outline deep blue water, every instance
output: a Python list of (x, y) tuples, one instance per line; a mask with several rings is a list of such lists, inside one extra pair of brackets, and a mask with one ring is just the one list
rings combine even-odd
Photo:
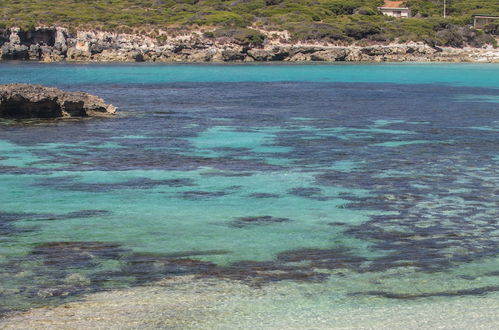
[(97, 94), (120, 108), (117, 118), (74, 121), (1, 121), (0, 131), (0, 311), (44, 305), (78, 298), (81, 293), (141, 284), (167, 276), (193, 274), (205, 278), (239, 279), (257, 287), (284, 280), (325, 285), (346, 301), (361, 304), (370, 303), (366, 297), (378, 297), (381, 301), (444, 298), (466, 295), (493, 294), (499, 287), (499, 65), (465, 64), (249, 65), (136, 65), (0, 64), (0, 83), (21, 82), (38, 83)]

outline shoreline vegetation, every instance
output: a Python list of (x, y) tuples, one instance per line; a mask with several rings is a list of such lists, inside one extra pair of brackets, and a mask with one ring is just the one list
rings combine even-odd
[(44, 1), (32, 0), (5, 0), (0, 11), (0, 59), (5, 60), (121, 62), (260, 62), (279, 61), (296, 62), (319, 61), (333, 62), (337, 61), (398, 62), (402, 61), (423, 62), (433, 61), (446, 62), (499, 62), (499, 51), (497, 44), (499, 33), (499, 20), (480, 29), (473, 29), (473, 14), (499, 15), (499, 4), (492, 0), (454, 0), (449, 3), (443, 16), (441, 0), (409, 0), (402, 3), (412, 11), (412, 17), (403, 19), (382, 15), (378, 8), (383, 5), (383, 0), (237, 0), (233, 1), (211, 0), (107, 0), (77, 1), (55, 0)]

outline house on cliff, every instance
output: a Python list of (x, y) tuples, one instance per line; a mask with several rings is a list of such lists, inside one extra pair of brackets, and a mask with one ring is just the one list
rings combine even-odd
[(483, 15), (473, 15), (474, 21), (474, 25), (472, 26), (476, 29), (482, 29), (486, 26), (490, 24), (499, 24), (499, 16)]
[(393, 1), (385, 0), (383, 6), (378, 8), (384, 15), (401, 18), (407, 18), (411, 17), (411, 12), (409, 8), (403, 6), (404, 1)]

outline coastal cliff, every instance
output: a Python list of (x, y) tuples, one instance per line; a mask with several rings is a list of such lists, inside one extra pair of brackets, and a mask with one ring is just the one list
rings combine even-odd
[(391, 44), (349, 45), (340, 45), (327, 42), (313, 42), (308, 43), (292, 41), (285, 32), (261, 31), (265, 36), (265, 40), (261, 42), (253, 42), (245, 40), (239, 40), (230, 36), (214, 37), (200, 31), (187, 31), (170, 35), (162, 30), (156, 38), (140, 34), (120, 33), (100, 31), (79, 31), (73, 32), (61, 27), (40, 27), (26, 31), (15, 27), (0, 31), (0, 59), (5, 60), (27, 60), (48, 62), (61, 61), (126, 62), (257, 62), (281, 61), (290, 62), (315, 61), (325, 61), (329, 62), (342, 61), (399, 62), (403, 61), (424, 62), (434, 61), (445, 62), (499, 62), (499, 49), (489, 46), (482, 48), (465, 47), (461, 48), (431, 46), (422, 42)]

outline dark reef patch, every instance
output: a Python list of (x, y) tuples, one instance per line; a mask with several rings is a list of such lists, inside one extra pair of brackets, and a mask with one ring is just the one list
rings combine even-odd
[(42, 259), (45, 264), (60, 267), (70, 267), (75, 268), (93, 266), (99, 259), (118, 260), (127, 250), (122, 248), (119, 244), (114, 243), (96, 242), (51, 242), (38, 245), (31, 251), (31, 255)]
[(139, 254), (134, 254), (126, 258), (126, 263), (119, 272), (112, 273), (112, 276), (133, 276), (135, 283), (143, 283), (148, 282), (166, 277), (184, 275), (198, 274), (216, 268), (215, 264), (209, 262), (187, 258), (179, 258), (163, 257), (155, 255)]
[(203, 173), (200, 175), (211, 177), (209, 176), (231, 177), (246, 177), (254, 175), (252, 174), (254, 173), (246, 172), (227, 172), (219, 171), (217, 172), (209, 172)]
[[(250, 158), (244, 158), (239, 155), (226, 155), (219, 157), (207, 157), (184, 154), (189, 151), (193, 152), (192, 147), (186, 145), (184, 149), (180, 147), (186, 142), (174, 137), (174, 142), (161, 139), (145, 139), (138, 145), (139, 140), (133, 139), (134, 143), (126, 140), (120, 140), (120, 148), (101, 148), (89, 145), (73, 147), (69, 146), (62, 149), (34, 149), (33, 153), (44, 160), (38, 164), (61, 164), (56, 170), (61, 171), (76, 171), (87, 170), (110, 171), (122, 171), (138, 169), (145, 170), (178, 170), (183, 171), (196, 170), (200, 168), (210, 168), (220, 173), (246, 173), (240, 175), (245, 177), (249, 173), (280, 170), (282, 166), (268, 164), (262, 159), (254, 155)], [(87, 137), (92, 140), (96, 137)]]
[[(63, 214), (33, 213), (3, 212), (0, 211), (0, 235), (1, 236), (6, 237), (35, 231), (39, 228), (35, 226), (26, 226), (20, 227), (15, 225), (15, 222), (24, 220), (35, 221), (56, 220), (60, 220), (80, 218), (88, 218), (108, 215), (112, 212), (105, 210), (81, 210), (79, 211), (71, 212)], [(0, 240), (4, 239), (0, 237)]]
[(12, 312), (12, 310), (7, 308), (0, 308), (0, 320), (5, 318), (9, 316), (10, 312)]
[(30, 232), (34, 231), (37, 228), (33, 227), (19, 227), (14, 224), (17, 221), (25, 219), (30, 219), (35, 218), (39, 216), (38, 214), (30, 213), (20, 213), (0, 212), (0, 241), (2, 241), (3, 237)]
[(43, 306), (50, 304), (58, 304), (81, 294), (105, 290), (105, 284), (114, 279), (108, 278), (102, 281), (94, 281), (91, 274), (96, 273), (104, 261), (118, 261), (130, 251), (117, 244), (102, 242), (50, 242), (36, 245), (27, 255), (7, 258), (0, 269), (0, 281), (7, 280), (22, 283), (16, 291), (6, 291), (4, 296), (0, 301), (0, 308), (24, 309), (23, 301), (29, 300), (32, 304)]
[(205, 199), (221, 197), (226, 195), (230, 193), (229, 192), (223, 191), (186, 191), (181, 194), (182, 198), (190, 200), (201, 200)]
[(109, 215), (113, 212), (111, 212), (107, 210), (81, 210), (79, 211), (71, 212), (64, 215), (62, 216), (67, 219), (78, 218), (82, 218), (97, 217), (102, 216)]
[(25, 232), (35, 230), (27, 227), (23, 228), (13, 229), (12, 224), (13, 222), (23, 220), (36, 221), (57, 220), (61, 220), (81, 218), (86, 218), (99, 217), (109, 215), (113, 212), (106, 210), (94, 210), (91, 209), (87, 210), (83, 210), (66, 213), (59, 214), (45, 213), (16, 213), (0, 212), (0, 233), (4, 233), (6, 236), (9, 232), (14, 233)]
[(280, 195), (276, 194), (268, 193), (253, 193), (249, 195), (248, 196), (248, 197), (253, 198), (280, 198)]
[(208, 272), (204, 272), (198, 275), (204, 277), (214, 277), (241, 281), (249, 285), (259, 287), (272, 282), (285, 281), (312, 282), (312, 283), (326, 281), (331, 275), (331, 271), (343, 269), (359, 270), (367, 260), (363, 257), (357, 256), (347, 249), (301, 249), (282, 252), (274, 260), (268, 261), (241, 261), (232, 263), (227, 266), (222, 266), (211, 268)]
[[(228, 251), (220, 250), (184, 251), (175, 253), (165, 254), (136, 253), (116, 243), (92, 241), (94, 242), (49, 242), (36, 245), (27, 255), (9, 258), (0, 265), (0, 280), (8, 279), (16, 281), (22, 280), (24, 284), (19, 290), (7, 291), (1, 294), (0, 309), (17, 309), (18, 298), (27, 299), (38, 305), (58, 304), (81, 294), (108, 290), (111, 282), (113, 289), (141, 284), (167, 277), (210, 272), (217, 267), (214, 263), (191, 258), (197, 256), (217, 255), (231, 253)], [(104, 267), (109, 261), (113, 265), (111, 269)]]
[(320, 188), (312, 187), (297, 187), (299, 188), (294, 188), (289, 190), (288, 193), (292, 195), (311, 199), (322, 201), (328, 200), (328, 198), (322, 195), (322, 191)]
[[(369, 149), (358, 149), (354, 158), (361, 159), (355, 169), (347, 173), (327, 169), (315, 176), (317, 185), (369, 190), (369, 195), (360, 197), (353, 194), (344, 193), (339, 196), (348, 202), (341, 207), (357, 210), (383, 211), (387, 214), (370, 215), (370, 220), (359, 225), (347, 226), (344, 233), (371, 244), (371, 249), (383, 253), (384, 257), (374, 258), (362, 271), (380, 271), (398, 267), (412, 267), (425, 272), (446, 271), (465, 263), (496, 255), (499, 248), (499, 242), (495, 233), (499, 228), (498, 211), (490, 206), (499, 204), (499, 196), (495, 193), (499, 180), (499, 168), (492, 158), (495, 152), (491, 134), (499, 139), (499, 133), (479, 135), (466, 128), (454, 128), (444, 121), (442, 127), (431, 129), (423, 125), (412, 129), (412, 139), (420, 134), (422, 140), (433, 140), (452, 141), (441, 145), (416, 144), (384, 148), (382, 152), (373, 152)], [(381, 138), (380, 134), (373, 132), (373, 138)], [(392, 124), (392, 128), (399, 129), (399, 124)]]
[(321, 269), (328, 269), (330, 270), (343, 268), (348, 269), (359, 270), (366, 259), (362, 257), (354, 255), (345, 249), (311, 249), (302, 249), (283, 252), (278, 254), (277, 260), (288, 263), (307, 263), (311, 267)]
[[(375, 259), (364, 271), (381, 271), (395, 267), (415, 267), (422, 271), (430, 272), (441, 271), (478, 259), (496, 255), (499, 248), (499, 242), (491, 235), (498, 227), (497, 219), (492, 221), (491, 214), (481, 214), (482, 210), (474, 207), (470, 215), (466, 216), (448, 214), (458, 207), (462, 210), (467, 208), (461, 204), (457, 205), (453, 201), (449, 203), (440, 201), (441, 206), (435, 206), (429, 205), (423, 208), (415, 206), (399, 209), (398, 214), (390, 215), (372, 215), (370, 220), (362, 224), (351, 227), (344, 232), (360, 239), (372, 242), (372, 247), (381, 251), (385, 251), (386, 256)], [(486, 222), (478, 227), (477, 222)], [(413, 203), (406, 200), (403, 203)]]
[(228, 266), (214, 268), (199, 275), (201, 277), (213, 277), (225, 279), (241, 281), (249, 285), (257, 287), (270, 283), (282, 281), (315, 282), (321, 282), (326, 280), (330, 276), (327, 274), (316, 272), (307, 267), (303, 267), (288, 265), (272, 261), (266, 262), (244, 261), (233, 263)]
[(277, 223), (282, 223), (291, 221), (290, 219), (286, 218), (281, 218), (270, 216), (254, 216), (252, 217), (243, 217), (237, 218), (230, 222), (230, 226), (233, 227), (239, 228), (243, 228), (255, 225), (261, 225)]
[(186, 251), (171, 253), (165, 253), (160, 255), (164, 258), (181, 258), (197, 256), (219, 255), (224, 255), (229, 254), (232, 252), (228, 250), (201, 250), (199, 251)]
[(54, 170), (52, 169), (48, 169), (29, 167), (8, 166), (4, 166), (0, 165), (0, 172), (1, 174), (22, 175), (34, 175), (49, 174)]
[(130, 189), (150, 189), (159, 186), (178, 187), (193, 186), (195, 185), (193, 180), (188, 178), (170, 179), (158, 180), (146, 178), (136, 178), (127, 180), (127, 181), (115, 183), (88, 183), (78, 182), (78, 176), (68, 176), (64, 177), (43, 179), (36, 183), (35, 186), (48, 187), (53, 189), (64, 190), (90, 192), (107, 192), (115, 190)]
[(326, 223), (330, 226), (346, 226), (347, 224), (343, 222), (328, 222), (330, 223)]
[(411, 294), (395, 293), (382, 291), (378, 291), (358, 292), (350, 295), (367, 295), (378, 296), (391, 299), (410, 300), (423, 298), (438, 297), (450, 297), (469, 296), (473, 296), (484, 295), (493, 292), (499, 291), (499, 286), (486, 286), (482, 287), (466, 289), (451, 291), (443, 291), (423, 293)]
[(112, 214), (112, 212), (107, 210), (79, 210), (81, 211), (76, 211), (63, 214), (39, 214), (38, 216), (29, 218), (32, 220), (62, 220), (82, 218), (88, 218), (106, 216)]

